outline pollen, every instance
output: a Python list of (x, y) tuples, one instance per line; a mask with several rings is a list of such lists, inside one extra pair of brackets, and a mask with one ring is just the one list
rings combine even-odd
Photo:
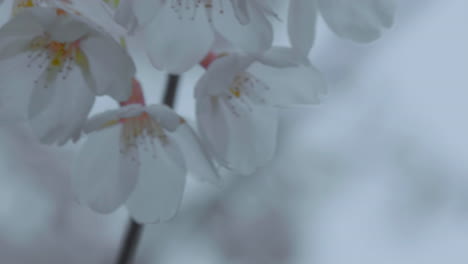
[(30, 53), (28, 54), (29, 62), (27, 66), (30, 67), (36, 64), (40, 69), (45, 67), (51, 74), (51, 81), (57, 76), (60, 75), (62, 79), (66, 79), (74, 66), (78, 66), (85, 71), (89, 70), (87, 58), (80, 48), (80, 42), (79, 40), (72, 42), (63, 42), (51, 40), (50, 36), (46, 33), (33, 39), (30, 43), (28, 49)]
[(17, 15), (22, 9), (27, 8), (35, 7), (36, 5), (36, 0), (16, 0), (13, 5), (13, 15)]
[(229, 90), (231, 94), (238, 98), (241, 96), (241, 92), (239, 88), (235, 87), (231, 87)]
[[(267, 85), (248, 72), (244, 72), (237, 74), (230, 86), (226, 90), (225, 94), (221, 99), (225, 100), (232, 113), (236, 116), (240, 116), (245, 110), (252, 111), (254, 105), (262, 105), (266, 103), (268, 98), (268, 93), (270, 89)], [(211, 103), (215, 104), (216, 100)]]
[(20, 1), (17, 5), (18, 8), (23, 8), (34, 7), (35, 5), (34, 1), (32, 0), (22, 0), (24, 1)]
[(152, 119), (147, 113), (142, 113), (141, 115), (129, 118), (121, 119), (120, 121), (123, 125), (121, 136), (122, 143), (121, 152), (125, 153), (131, 149), (137, 147), (141, 145), (146, 149), (148, 149), (148, 145), (154, 146), (153, 140), (157, 138), (163, 143), (167, 142), (168, 138), (164, 131), (159, 124)]
[(52, 59), (51, 64), (52, 65), (56, 67), (60, 67), (62, 64), (62, 59), (60, 57), (56, 57)]
[(73, 47), (71, 45), (64, 42), (50, 41), (47, 47), (48, 48), (52, 58), (49, 64), (53, 67), (61, 67), (63, 66), (63, 62), (67, 60), (67, 59), (71, 59), (71, 55)]

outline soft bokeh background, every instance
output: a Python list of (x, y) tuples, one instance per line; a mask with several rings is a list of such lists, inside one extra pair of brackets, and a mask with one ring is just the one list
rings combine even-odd
[[(317, 41), (310, 58), (330, 82), (329, 92), (320, 105), (306, 108), (283, 110), (277, 158), (253, 177), (227, 177), (225, 187), (220, 189), (189, 180), (181, 211), (172, 222), (146, 227), (136, 263), (192, 263), (279, 264), (426, 263), (468, 263), (468, 84), (468, 2), (464, 0), (416, 0), (400, 2), (395, 26), (378, 41), (368, 45), (359, 45), (336, 38), (320, 20)], [(0, 132), (0, 264), (113, 263), (127, 222), (127, 214), (123, 208), (112, 215), (98, 215), (74, 202), (69, 183), (70, 166), (79, 146), (68, 145), (64, 148), (47, 147), (37, 144), (24, 126), (2, 125)], [(151, 68), (139, 48), (133, 51), (139, 65), (139, 74), (150, 102), (157, 102), (161, 97), (164, 75)], [(177, 103), (177, 111), (193, 120), (192, 86), (203, 70), (198, 68), (184, 75)], [(110, 100), (101, 99), (94, 112), (114, 106)], [(1, 17), (4, 22), (7, 18), (4, 6)], [(284, 35), (277, 42), (284, 43)]]

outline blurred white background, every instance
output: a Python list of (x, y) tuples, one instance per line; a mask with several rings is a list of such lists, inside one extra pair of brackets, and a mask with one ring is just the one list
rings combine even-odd
[[(395, 25), (380, 40), (368, 45), (358, 45), (338, 38), (320, 21), (316, 43), (310, 58), (328, 79), (331, 88), (320, 104), (309, 108), (284, 109), (277, 158), (257, 174), (250, 177), (229, 177), (224, 187), (220, 189), (190, 180), (180, 213), (172, 222), (147, 227), (136, 263), (193, 263), (280, 264), (425, 263), (468, 263), (468, 124), (468, 15), (468, 2), (464, 0), (414, 0), (400, 1)], [(0, 133), (0, 264), (111, 263), (115, 259), (127, 219), (125, 209), (106, 216), (96, 214), (76, 203), (69, 187), (70, 166), (79, 146), (68, 145), (64, 148), (39, 146), (23, 126), (1, 125)], [(148, 102), (159, 102), (165, 75), (151, 68), (136, 41), (133, 52), (138, 63), (138, 75), (144, 84)], [(194, 83), (203, 70), (198, 68), (184, 75), (176, 109), (190, 119), (194, 118), (192, 92)], [(93, 112), (113, 107), (110, 100), (101, 99)], [(5, 6), (2, 11), (2, 22), (7, 19)], [(284, 43), (284, 36), (278, 38), (278, 43)]]

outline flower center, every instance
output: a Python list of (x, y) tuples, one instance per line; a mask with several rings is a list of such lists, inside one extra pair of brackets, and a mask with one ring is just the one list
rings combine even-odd
[(264, 83), (251, 74), (247, 73), (248, 72), (244, 72), (236, 75), (231, 85), (228, 90), (228, 97), (240, 98), (242, 94), (243, 95), (247, 96), (254, 101), (264, 103), (265, 101), (263, 93), (270, 88)]
[[(153, 139), (158, 138), (162, 143), (167, 142), (167, 137), (160, 125), (150, 117), (148, 113), (144, 112), (137, 116), (126, 118), (121, 118), (119, 121), (123, 126), (121, 135), (122, 139), (121, 152), (125, 153), (131, 149), (141, 145), (143, 146), (146, 151), (150, 145), (153, 151), (153, 155), (155, 155)], [(128, 100), (120, 103), (121, 106), (138, 105), (145, 105), (145, 100), (142, 88), (138, 80), (134, 78), (132, 80), (132, 94)]]
[[(246, 108), (248, 111), (252, 111), (252, 105), (261, 105), (266, 103), (266, 98), (265, 93), (271, 89), (267, 85), (257, 78), (251, 74), (246, 72), (244, 72), (236, 75), (231, 85), (227, 90), (224, 96), (221, 96), (227, 104), (231, 111), (234, 115), (239, 116)], [(216, 100), (218, 98), (213, 98)]]
[(88, 61), (86, 56), (82, 51), (80, 47), (80, 40), (72, 42), (62, 42), (51, 40), (49, 35), (46, 32), (44, 35), (34, 38), (30, 43), (28, 48), (30, 52), (28, 55), (29, 62), (27, 66), (31, 68), (34, 63), (40, 68), (46, 67), (46, 69), (50, 74), (50, 82), (59, 74), (61, 74), (62, 78), (66, 79), (68, 75), (75, 65), (76, 65), (85, 70), (89, 69)]
[(140, 145), (143, 146), (144, 150), (148, 150), (148, 146), (150, 146), (154, 156), (155, 154), (155, 148), (153, 140), (157, 137), (162, 143), (167, 142), (167, 137), (164, 131), (157, 122), (156, 122), (146, 113), (142, 113), (141, 115), (129, 118), (125, 118), (120, 120), (123, 125), (121, 136), (122, 143), (121, 148), (121, 152), (124, 153), (128, 152), (131, 148), (136, 148)]

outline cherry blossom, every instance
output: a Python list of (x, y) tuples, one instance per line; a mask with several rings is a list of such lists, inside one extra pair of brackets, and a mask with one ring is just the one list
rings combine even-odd
[(209, 67), (197, 84), (195, 90), (197, 120), (202, 139), (216, 160), (225, 167), (241, 174), (250, 174), (273, 158), (276, 148), (278, 121), (278, 109), (287, 105), (317, 103), (320, 93), (324, 92), (326, 85), (322, 77), (316, 69), (309, 65), (303, 66), (290, 49), (284, 48), (274, 48), (261, 56), (257, 57), (235, 53), (217, 55), (210, 54), (202, 64)]
[(112, 110), (96, 115), (89, 120), (85, 127), (88, 137), (77, 158), (73, 172), (72, 183), (76, 194), (80, 202), (101, 213), (108, 213), (125, 204), (133, 218), (137, 221), (143, 223), (151, 223), (170, 219), (175, 215), (181, 201), (185, 185), (187, 168), (199, 177), (208, 181), (217, 182), (218, 177), (209, 158), (202, 148), (196, 135), (185, 121), (168, 107), (161, 105), (155, 105), (145, 106), (143, 95), (139, 83), (134, 80), (132, 97), (117, 110)]
[(0, 29), (0, 73), (2, 85), (0, 92), (0, 104), (2, 116), (18, 116), (27, 118), (33, 131), (43, 143), (49, 144), (54, 143), (62, 144), (72, 137), (75, 141), (79, 137), (82, 125), (85, 121), (97, 95), (108, 95), (118, 101), (126, 100), (131, 95), (131, 80), (136, 71), (132, 60), (124, 49), (108, 35), (97, 30), (83, 18), (58, 8), (33, 7), (26, 9), (15, 16)]
[(116, 21), (132, 31), (137, 27), (143, 28), (148, 54), (153, 65), (158, 69), (173, 73), (182, 73), (198, 63), (208, 52), (214, 43), (215, 35), (219, 34), (234, 45), (250, 53), (260, 53), (270, 48), (273, 40), (273, 30), (270, 19), (276, 17), (270, 0), (222, 0), (218, 1), (208, 0), (173, 0), (169, 1), (163, 0), (121, 0), (117, 6), (114, 1), (107, 1), (116, 9), (115, 16)]
[(44, 7), (48, 6), (59, 7), (64, 7), (69, 5), (72, 3), (71, 0), (14, 0), (13, 2), (12, 11), (13, 15), (16, 15), (23, 10), (33, 7)]

